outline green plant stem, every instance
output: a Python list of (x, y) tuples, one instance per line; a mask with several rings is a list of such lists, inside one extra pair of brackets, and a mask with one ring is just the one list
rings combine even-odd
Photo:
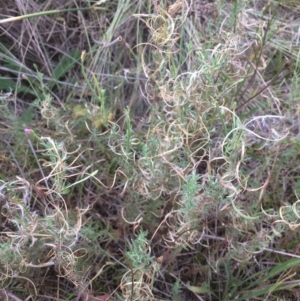
[(54, 10), (46, 11), (42, 12), (38, 12), (30, 14), (20, 16), (12, 17), (0, 20), (0, 24), (4, 24), (5, 23), (19, 21), (36, 17), (42, 17), (40, 16), (50, 15), (54, 14), (71, 12), (76, 11), (84, 11), (91, 10), (94, 8), (90, 7), (85, 7), (87, 8), (76, 8), (72, 9)]

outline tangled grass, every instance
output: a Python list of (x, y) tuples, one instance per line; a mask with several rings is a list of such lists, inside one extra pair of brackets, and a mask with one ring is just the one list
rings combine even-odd
[(0, 295), (3, 300), (70, 300), (74, 301), (101, 300), (298, 300), (300, 255), (298, 251), (299, 203), (299, 6), (296, 1), (189, 1), (185, 0), (169, 1), (55, 1), (5, 1), (0, 17), (0, 91), (0, 146), (1, 150), (0, 193), (0, 282)]

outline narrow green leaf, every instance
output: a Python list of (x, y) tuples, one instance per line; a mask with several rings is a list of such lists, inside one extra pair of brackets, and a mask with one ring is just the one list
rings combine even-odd
[(187, 284), (187, 288), (191, 291), (196, 294), (210, 294), (216, 297), (217, 297), (212, 291), (208, 285), (208, 284), (205, 283), (201, 286), (191, 286)]
[(63, 56), (59, 63), (54, 70), (52, 74), (52, 77), (55, 79), (53, 80), (58, 80), (68, 72), (78, 61), (80, 57), (81, 51), (77, 50), (73, 50), (67, 55)]

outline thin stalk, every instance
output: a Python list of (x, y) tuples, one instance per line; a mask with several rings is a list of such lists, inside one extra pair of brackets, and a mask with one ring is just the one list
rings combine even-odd
[(20, 21), (26, 19), (27, 19), (49, 15), (61, 13), (64, 13), (76, 11), (84, 11), (91, 10), (94, 8), (90, 7), (87, 7), (83, 8), (75, 8), (71, 9), (53, 10), (41, 12), (38, 12), (24, 15), (13, 17), (11, 17), (0, 20), (0, 24), (2, 24), (10, 22)]

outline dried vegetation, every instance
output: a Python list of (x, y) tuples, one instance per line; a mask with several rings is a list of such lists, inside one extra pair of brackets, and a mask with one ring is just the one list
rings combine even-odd
[(11, 1), (3, 0), (0, 16), (0, 231), (0, 298), (7, 301), (52, 300), (92, 301), (117, 300), (210, 300), (299, 300), (300, 258), (298, 243), (300, 219), (299, 198), (300, 97), (299, 80), (300, 7), (297, 1), (162, 0), (62, 1)]

